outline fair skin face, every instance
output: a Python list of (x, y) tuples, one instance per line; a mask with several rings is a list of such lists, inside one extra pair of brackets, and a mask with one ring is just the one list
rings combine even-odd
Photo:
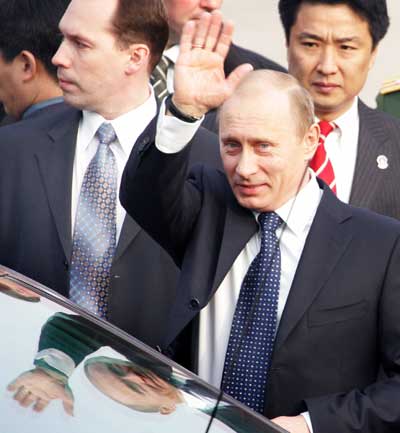
[(288, 47), (288, 58), (289, 70), (311, 94), (315, 104), (316, 115), (321, 119), (332, 121), (347, 111), (365, 84), (369, 70), (373, 65), (377, 51), (373, 47), (367, 21), (358, 15), (345, 4), (332, 5), (316, 4), (305, 4), (300, 5), (296, 21), (291, 29)]
[(156, 412), (167, 415), (175, 411), (177, 403), (182, 401), (178, 390), (160, 378), (153, 374), (151, 377), (141, 376), (128, 367), (120, 366), (120, 369), (124, 369), (125, 373), (123, 377), (118, 376), (109, 369), (107, 365), (99, 363), (93, 363), (88, 366), (86, 370), (87, 375), (92, 384), (103, 393), (115, 401), (133, 409), (138, 410)]
[(99, 113), (105, 118), (111, 120), (141, 105), (149, 96), (148, 80), (149, 76), (148, 68), (150, 52), (146, 44), (133, 44), (125, 47), (119, 43), (113, 33), (112, 20), (118, 5), (118, 0), (72, 0), (60, 22), (59, 27), (64, 37), (63, 41), (53, 58), (53, 62), (58, 68), (58, 78), (66, 101), (77, 108), (90, 110)]
[(170, 37), (169, 44), (170, 46), (178, 43), (184, 24), (190, 20), (198, 20), (204, 11), (212, 12), (214, 10), (220, 9), (223, 0), (164, 0), (164, 2), (167, 13), (170, 30)]
[[(221, 155), (225, 171), (235, 197), (241, 206), (259, 212), (274, 211), (296, 195), (298, 191), (309, 179), (305, 175), (308, 163), (314, 153), (318, 139), (318, 126), (312, 125), (304, 136), (300, 134), (291, 109), (291, 103), (286, 93), (277, 89), (268, 88), (265, 82), (258, 86), (249, 86), (226, 102), (222, 109), (220, 120), (220, 145)], [(256, 113), (254, 106), (259, 107)]]

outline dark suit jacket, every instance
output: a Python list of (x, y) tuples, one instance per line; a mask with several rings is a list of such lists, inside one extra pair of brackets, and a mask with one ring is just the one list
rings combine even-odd
[[(356, 163), (350, 199), (350, 204), (368, 208), (379, 213), (400, 219), (400, 187), (400, 120), (378, 110), (371, 109), (360, 101), (359, 106), (360, 128)], [(385, 170), (378, 167), (377, 158), (382, 155), (387, 156), (388, 166)]]
[[(255, 70), (260, 69), (268, 69), (283, 72), (287, 72), (286, 69), (277, 63), (257, 53), (234, 44), (231, 44), (229, 51), (224, 63), (224, 70), (226, 77), (238, 66), (245, 63), (250, 63)], [(209, 130), (217, 133), (218, 131), (217, 110), (211, 110), (205, 117), (202, 126)]]
[[(72, 245), (71, 222), (71, 199), (72, 177), (76, 138), (81, 112), (63, 104), (59, 104), (34, 113), (30, 118), (0, 129), (0, 263), (18, 271), (42, 283), (68, 297), (69, 289), (69, 268)], [(109, 321), (150, 345), (160, 342), (160, 336), (153, 333), (159, 329), (152, 326), (153, 322), (161, 323), (165, 322), (169, 306), (167, 301), (175, 295), (178, 270), (170, 258), (139, 226), (133, 219), (127, 216), (124, 222), (111, 270), (111, 290), (109, 302), (110, 313)], [(194, 158), (212, 164), (220, 164), (217, 138), (205, 129), (195, 139), (197, 151)], [(150, 140), (149, 136), (143, 135), (136, 145), (138, 150)]]
[[(278, 330), (270, 372), (264, 414), (270, 418), (282, 415), (295, 415), (309, 409), (315, 433), (384, 433), (400, 431), (400, 412), (397, 404), (400, 400), (400, 224), (395, 220), (343, 204), (324, 185), (324, 193), (305, 245)], [(181, 268), (178, 294), (170, 316), (170, 323), (164, 343), (165, 348), (209, 301), (245, 245), (258, 229), (254, 216), (250, 211), (239, 206), (223, 173), (200, 166), (194, 167), (187, 182), (185, 178), (189, 147), (177, 154), (165, 156), (152, 145), (139, 155), (132, 154), (126, 167), (120, 197), (124, 206), (171, 255)], [(154, 169), (160, 174), (148, 190), (147, 186)], [(379, 382), (378, 375), (381, 365), (387, 378)]]

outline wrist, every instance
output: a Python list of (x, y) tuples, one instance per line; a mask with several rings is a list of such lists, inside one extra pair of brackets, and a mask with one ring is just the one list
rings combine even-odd
[(198, 108), (192, 105), (185, 104), (175, 100), (174, 94), (170, 94), (167, 98), (165, 102), (167, 113), (183, 121), (190, 123), (194, 123), (200, 120), (204, 116), (205, 112)]

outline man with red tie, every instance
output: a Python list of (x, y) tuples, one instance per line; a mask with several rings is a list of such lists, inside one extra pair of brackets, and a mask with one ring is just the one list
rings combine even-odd
[(389, 23), (386, 0), (342, 0), (338, 1), (322, 0), (279, 0), (279, 10), (286, 37), (289, 70), (311, 94), (315, 105), (316, 117), (320, 120), (321, 140), (314, 159), (310, 164), (319, 177), (332, 188), (340, 200), (354, 205), (368, 208), (382, 214), (400, 218), (400, 173), (397, 168), (400, 161), (400, 121), (368, 107), (358, 98), (377, 55), (379, 43), (386, 33)]

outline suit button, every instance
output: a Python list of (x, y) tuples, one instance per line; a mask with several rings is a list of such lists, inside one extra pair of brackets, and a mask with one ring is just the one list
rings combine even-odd
[(120, 275), (113, 275), (114, 280), (115, 279), (119, 279), (120, 277)]
[(64, 261), (63, 263), (65, 270), (69, 271), (67, 270), (69, 270), (69, 265), (67, 261)]
[(200, 306), (199, 300), (196, 298), (192, 298), (194, 299), (191, 299), (189, 303), (190, 309), (194, 310), (198, 310)]

